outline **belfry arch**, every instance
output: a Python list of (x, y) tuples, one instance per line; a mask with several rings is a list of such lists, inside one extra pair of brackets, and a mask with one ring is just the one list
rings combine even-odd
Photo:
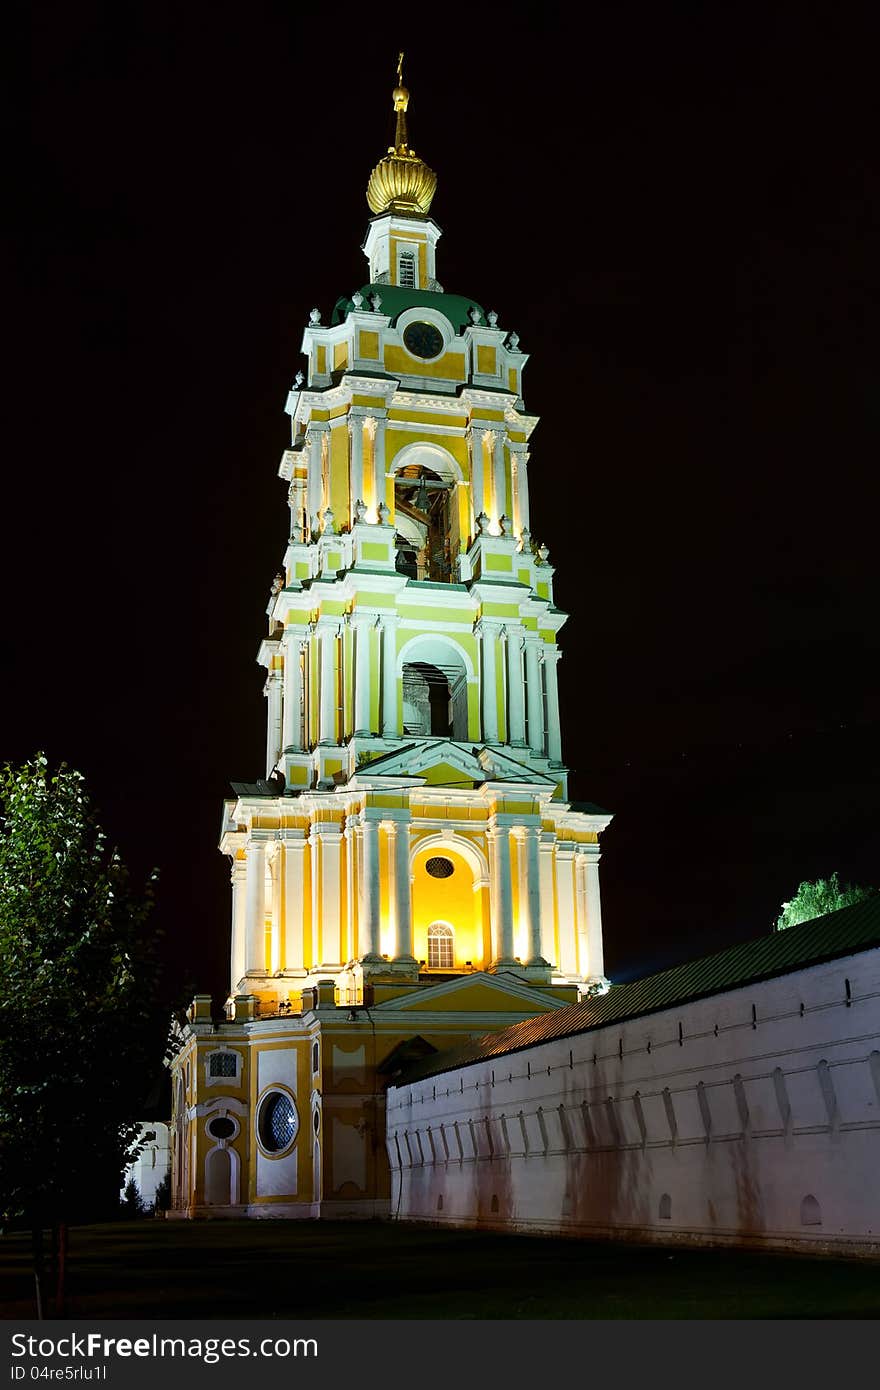
[(446, 583), (452, 577), (461, 542), (456, 485), (462, 478), (461, 468), (449, 451), (432, 444), (420, 443), (404, 447), (392, 460), (389, 469), (394, 478), (394, 509), (397, 551), (397, 569), (412, 579)]
[(403, 692), (403, 727), (405, 736), (449, 738), (463, 742), (468, 740), (468, 682), (474, 678), (472, 665), (463, 649), (446, 637), (433, 635), (416, 637), (406, 644), (399, 655)]
[[(444, 968), (457, 970), (483, 967), (491, 959), (491, 936), (488, 905), (488, 863), (484, 853), (467, 837), (455, 834), (441, 833), (420, 838), (415, 844), (411, 859), (413, 941), (414, 953), (424, 969)], [(432, 937), (440, 925), (447, 929), (441, 963), (431, 964), (437, 946), (432, 947)]]

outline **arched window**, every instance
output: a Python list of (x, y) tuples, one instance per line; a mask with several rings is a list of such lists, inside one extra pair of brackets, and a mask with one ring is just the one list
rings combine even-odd
[(816, 1198), (811, 1194), (807, 1194), (802, 1200), (800, 1209), (801, 1225), (822, 1225), (822, 1219), (820, 1205)]
[(452, 927), (444, 923), (434, 923), (428, 929), (428, 968), (452, 968), (454, 964), (453, 942), (454, 934)]
[(398, 284), (402, 287), (416, 288), (416, 254), (414, 250), (407, 249), (399, 251), (398, 268)]
[(662, 1220), (671, 1220), (671, 1196), (667, 1193), (662, 1193), (659, 1204), (659, 1218)]

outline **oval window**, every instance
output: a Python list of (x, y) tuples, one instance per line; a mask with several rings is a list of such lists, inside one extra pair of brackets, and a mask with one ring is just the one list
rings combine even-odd
[(425, 866), (426, 871), (429, 876), (441, 879), (447, 878), (454, 873), (454, 865), (449, 859), (440, 856), (436, 856), (428, 859)]
[(273, 1092), (265, 1097), (261, 1105), (258, 1120), (258, 1135), (262, 1146), (267, 1153), (280, 1153), (288, 1148), (296, 1137), (298, 1122), (295, 1108), (289, 1096), (282, 1092)]
[(211, 1137), (220, 1140), (231, 1139), (235, 1133), (236, 1128), (234, 1122), (227, 1117), (221, 1116), (210, 1121), (207, 1127), (207, 1131)]

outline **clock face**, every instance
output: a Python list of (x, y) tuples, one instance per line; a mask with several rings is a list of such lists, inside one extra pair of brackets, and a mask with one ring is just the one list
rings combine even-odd
[(409, 323), (403, 334), (403, 342), (409, 352), (415, 356), (424, 359), (436, 358), (442, 351), (444, 347), (444, 338), (438, 328), (432, 323), (421, 321)]

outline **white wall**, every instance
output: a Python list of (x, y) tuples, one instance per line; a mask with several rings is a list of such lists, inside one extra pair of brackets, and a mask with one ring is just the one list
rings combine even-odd
[(139, 1140), (149, 1135), (140, 1154), (134, 1162), (126, 1168), (123, 1178), (121, 1195), (130, 1179), (134, 1179), (141, 1197), (147, 1206), (154, 1206), (157, 1189), (170, 1170), (170, 1147), (169, 1126), (161, 1122), (148, 1121), (142, 1123), (139, 1134)]
[(602, 1236), (843, 1248), (858, 1253), (880, 1248), (880, 952), (875, 949), (673, 1009), (543, 1044), (388, 1091), (387, 1139), (393, 1182), (391, 1211), (403, 1219)]

